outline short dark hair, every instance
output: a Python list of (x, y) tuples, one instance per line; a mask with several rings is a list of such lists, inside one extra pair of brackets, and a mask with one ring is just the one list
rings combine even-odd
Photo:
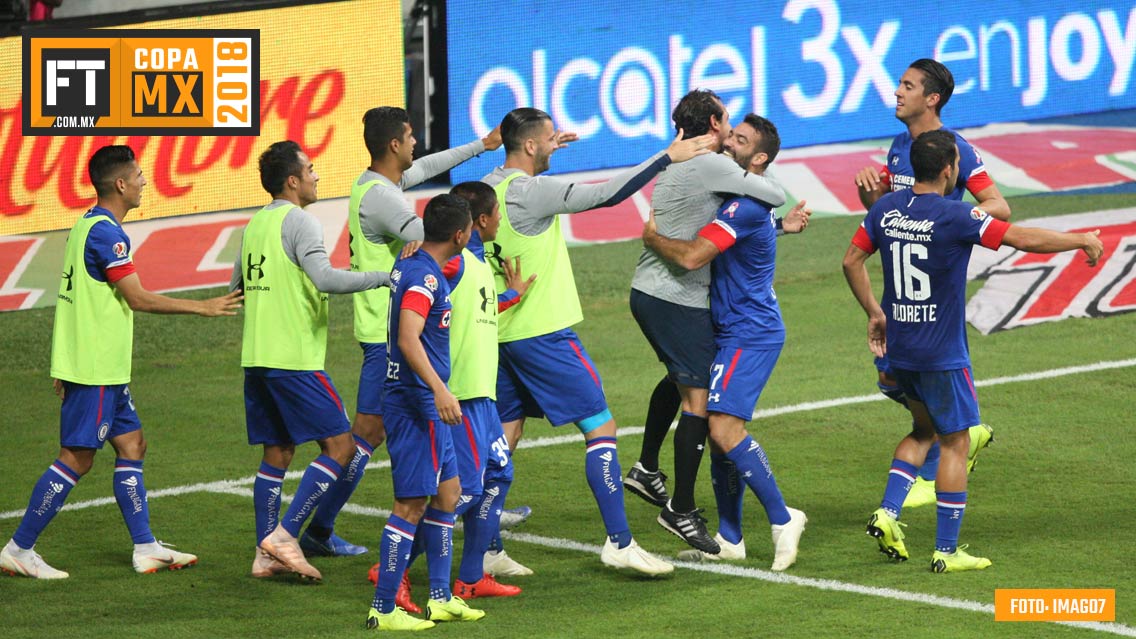
[(283, 192), (287, 178), (291, 176), (302, 177), (304, 167), (299, 158), (302, 149), (296, 142), (289, 140), (274, 143), (264, 152), (260, 155), (258, 163), (262, 187), (271, 195), (275, 197)]
[(929, 183), (934, 182), (944, 167), (953, 165), (957, 155), (955, 135), (945, 130), (940, 129), (925, 132), (918, 136), (913, 143), (910, 150), (910, 159), (915, 180), (922, 183)]
[(938, 61), (927, 58), (921, 58), (910, 64), (909, 67), (922, 71), (924, 75), (924, 97), (937, 92), (940, 96), (940, 100), (936, 108), (936, 114), (940, 114), (942, 109), (948, 102), (953, 93), (955, 85), (953, 76), (948, 68)]
[(88, 163), (88, 172), (89, 178), (98, 196), (107, 196), (114, 193), (114, 182), (121, 174), (124, 166), (136, 160), (135, 154), (131, 147), (124, 145), (108, 145), (100, 148), (93, 154)]
[(444, 193), (433, 197), (426, 205), (423, 218), (424, 234), (425, 241), (434, 242), (448, 242), (453, 235), (457, 231), (466, 229), (471, 222), (470, 205), (464, 198), (455, 195)]
[(475, 222), (482, 215), (491, 215), (494, 207), (497, 203), (497, 197), (495, 189), (482, 181), (468, 181), (456, 185), (451, 189), (450, 194), (457, 196), (466, 200), (469, 204), (471, 219)]
[(779, 152), (781, 143), (778, 131), (775, 125), (768, 119), (758, 115), (751, 113), (745, 116), (743, 121), (755, 129), (760, 134), (760, 141), (756, 150), (765, 153), (767, 156), (766, 166), (772, 163)]
[(726, 112), (720, 98), (715, 92), (705, 89), (696, 89), (687, 93), (674, 108), (672, 115), (676, 134), (679, 129), (683, 129), (684, 139), (703, 135), (709, 132), (711, 116), (721, 120)]
[(506, 153), (511, 153), (522, 148), (525, 140), (530, 138), (536, 129), (543, 126), (544, 121), (551, 121), (551, 117), (544, 111), (529, 107), (523, 107), (514, 109), (505, 115), (500, 125), (501, 134)]
[(389, 144), (392, 140), (401, 139), (404, 131), (404, 124), (410, 123), (409, 113), (401, 107), (384, 106), (370, 109), (364, 115), (362, 121), (364, 125), (364, 141), (373, 162), (383, 157), (389, 149)]

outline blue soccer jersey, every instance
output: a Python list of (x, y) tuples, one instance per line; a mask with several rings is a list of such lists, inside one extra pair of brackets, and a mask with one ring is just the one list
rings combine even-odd
[(715, 219), (700, 231), (699, 235), (713, 242), (721, 253), (712, 261), (712, 277), (710, 291), (710, 304), (717, 345), (778, 346), (785, 342), (785, 328), (773, 286), (776, 252), (776, 221), (770, 208), (748, 197), (740, 197), (726, 201), (719, 210)]
[(853, 239), (853, 244), (866, 252), (881, 251), (885, 287), (881, 302), (887, 321), (887, 354), (893, 367), (915, 371), (940, 371), (969, 367), (969, 355), (965, 329), (966, 276), (972, 245), (979, 244), (993, 250), (998, 248), (1009, 225), (966, 203), (950, 200), (935, 194), (918, 194), (905, 190), (887, 194), (872, 206)]
[(97, 206), (86, 213), (84, 217), (106, 216), (111, 222), (94, 224), (89, 231), (84, 249), (84, 261), (88, 273), (95, 281), (114, 283), (136, 271), (131, 255), (131, 242), (112, 212)]
[(448, 382), (450, 370), (449, 333), (451, 317), (450, 288), (438, 263), (426, 251), (418, 251), (413, 256), (397, 261), (391, 273), (393, 289), (388, 324), (388, 360), (384, 402), (410, 409), (419, 409), (426, 406), (433, 410), (433, 395), (427, 385), (411, 370), (398, 344), (398, 340), (401, 310), (410, 310), (425, 318), (425, 326), (420, 338), (432, 366), (443, 382)]
[[(979, 153), (958, 133), (944, 127), (943, 130), (954, 135), (959, 151), (959, 175), (957, 183), (948, 198), (954, 200), (961, 200), (966, 189), (972, 194), (976, 194), (994, 184), (987, 172)], [(913, 140), (909, 132), (905, 131), (894, 139), (888, 154), (887, 164), (882, 171), (887, 174), (892, 192), (912, 187), (916, 182), (910, 160), (910, 150)]]

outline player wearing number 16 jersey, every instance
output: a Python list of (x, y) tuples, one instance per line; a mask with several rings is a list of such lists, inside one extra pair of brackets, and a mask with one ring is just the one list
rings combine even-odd
[[(914, 188), (885, 195), (873, 205), (847, 252), (842, 266), (853, 293), (868, 315), (869, 344), (875, 356), (889, 355), (896, 380), (914, 416), (914, 430), (897, 445), (880, 508), (873, 513), (866, 529), (877, 540), (881, 552), (901, 561), (908, 558), (898, 520), (905, 499), (937, 433), (942, 460), (936, 478), (938, 526), (931, 568), (936, 572), (982, 569), (992, 564), (988, 559), (969, 556), (957, 542), (967, 498), (967, 458), (970, 446), (970, 428), (981, 423), (965, 332), (966, 272), (972, 248), (976, 243), (993, 250), (1005, 243), (1021, 250), (1046, 253), (1082, 248), (1094, 265), (1103, 248), (1095, 234), (1070, 234), (1017, 227), (993, 218), (980, 208), (943, 198), (954, 185), (959, 171), (958, 149), (953, 134), (942, 130), (923, 133), (912, 145), (911, 160), (916, 180)], [(874, 298), (864, 261), (878, 249), (882, 252), (885, 291), (879, 304)]]

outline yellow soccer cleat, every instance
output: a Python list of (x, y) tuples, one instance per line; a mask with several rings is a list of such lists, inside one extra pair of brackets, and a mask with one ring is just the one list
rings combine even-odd
[(993, 441), (993, 428), (985, 424), (980, 424), (969, 429), (970, 439), (970, 446), (967, 461), (967, 473), (972, 472), (975, 466), (979, 452)]
[(427, 603), (426, 610), (427, 619), (438, 622), (461, 621), (477, 621), (485, 616), (485, 611), (471, 608), (459, 596), (452, 596), (446, 603), (431, 598)]
[(967, 545), (960, 545), (954, 553), (934, 552), (931, 563), (931, 570), (936, 573), (970, 571), (968, 570), (982, 570), (992, 565), (991, 561), (987, 558), (971, 556), (964, 551)]
[(383, 614), (373, 607), (369, 611), (366, 626), (366, 630), (397, 631), (419, 631), (429, 629), (435, 626), (434, 622), (413, 617), (400, 607), (395, 607), (391, 613)]
[(934, 504), (937, 500), (935, 484), (934, 480), (927, 480), (920, 477), (917, 477), (903, 504), (903, 508), (914, 508)]
[(903, 542), (905, 535), (900, 528), (906, 525), (896, 520), (882, 508), (878, 508), (872, 515), (866, 527), (866, 533), (877, 539), (880, 551), (889, 557), (898, 561), (905, 561), (910, 557)]

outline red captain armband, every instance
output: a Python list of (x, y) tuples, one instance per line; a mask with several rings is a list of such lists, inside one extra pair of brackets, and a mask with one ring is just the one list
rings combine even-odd
[(133, 262), (128, 262), (118, 266), (112, 267), (105, 270), (105, 275), (107, 279), (108, 283), (112, 284), (117, 282), (132, 274), (136, 273), (136, 269)]
[(715, 220), (705, 226), (699, 231), (698, 236), (704, 238), (712, 243), (720, 253), (724, 252), (736, 243), (736, 238), (735, 233), (726, 225), (718, 220)]
[(859, 226), (850, 243), (866, 253), (870, 254), (875, 252), (876, 248), (874, 244), (863, 226)]
[(1002, 244), (1004, 236), (1010, 227), (1009, 223), (990, 217), (988, 222), (981, 234), (981, 245), (991, 250), (998, 250)]
[(976, 197), (978, 193), (994, 185), (994, 182), (985, 170), (969, 177), (966, 182), (966, 188), (970, 193)]
[(428, 318), (429, 313), (433, 303), (433, 299), (423, 292), (417, 291), (412, 288), (405, 293), (402, 299), (400, 310), (409, 310), (419, 315), (424, 318)]

